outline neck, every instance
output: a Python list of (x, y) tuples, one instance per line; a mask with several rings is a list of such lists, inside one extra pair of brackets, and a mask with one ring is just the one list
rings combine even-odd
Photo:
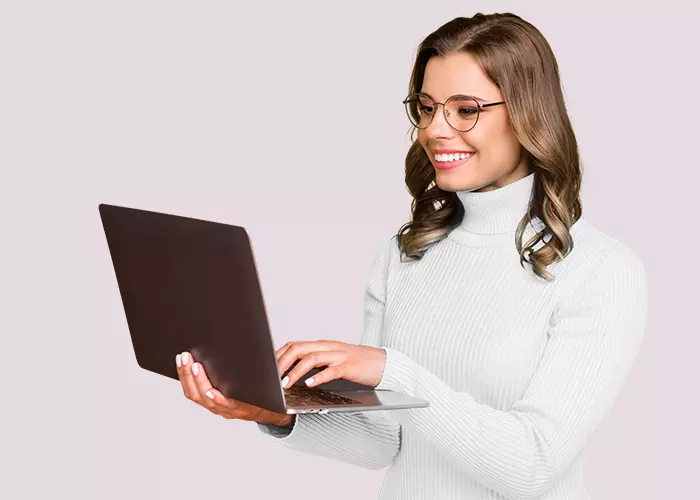
[(484, 192), (478, 192), (471, 190), (455, 191), (464, 209), (464, 217), (460, 224), (455, 230), (470, 233), (485, 235), (492, 235), (516, 232), (518, 224), (527, 212), (534, 181), (534, 173), (530, 173), (525, 177), (493, 190)]

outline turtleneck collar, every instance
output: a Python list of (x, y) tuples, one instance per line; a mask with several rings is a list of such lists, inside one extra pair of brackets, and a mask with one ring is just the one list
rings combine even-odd
[(456, 239), (468, 244), (480, 245), (485, 244), (497, 244), (507, 241), (514, 240), (514, 234), (521, 219), (526, 215), (534, 182), (534, 172), (525, 177), (493, 190), (484, 192), (479, 192), (467, 190), (455, 191), (464, 208), (464, 216), (462, 222), (450, 234), (452, 239)]

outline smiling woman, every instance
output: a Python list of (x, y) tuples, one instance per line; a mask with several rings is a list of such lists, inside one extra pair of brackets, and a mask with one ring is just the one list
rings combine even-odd
[[(590, 498), (583, 481), (583, 449), (615, 401), (643, 340), (647, 314), (647, 285), (645, 268), (633, 250), (583, 219), (579, 193), (581, 174), (576, 140), (565, 108), (556, 61), (547, 41), (534, 26), (513, 14), (476, 15), (452, 20), (428, 36), (419, 47), (404, 105), (417, 136), (406, 157), (406, 184), (413, 197), (411, 221), (381, 244), (366, 281), (364, 329), (358, 346), (331, 341), (292, 342), (277, 350), (281, 373), (298, 361), (287, 382), (289, 386), (312, 367), (326, 367), (310, 385), (344, 378), (429, 400), (429, 407), (403, 410), (299, 415), (292, 417), (256, 413), (251, 408), (235, 417), (257, 421), (260, 429), (291, 449), (334, 458), (370, 469), (388, 468), (381, 499), (468, 498), (472, 499), (557, 500)], [(235, 407), (212, 388), (222, 412)]]
[[(403, 227), (399, 235), (399, 243), (408, 260), (419, 259), (431, 244), (438, 241), (460, 224), (465, 214), (457, 195), (458, 191), (485, 192), (499, 188), (532, 173), (535, 177), (532, 203), (517, 229), (516, 245), (522, 261), (527, 257), (535, 273), (545, 278), (552, 278), (546, 268), (572, 249), (573, 241), (568, 231), (581, 215), (580, 189), (581, 177), (577, 143), (565, 106), (556, 59), (548, 43), (536, 28), (515, 16), (505, 14), (455, 19), (426, 38), (419, 49), (409, 87), (410, 96), (404, 101), (418, 137), (409, 151), (406, 161), (406, 185), (415, 199), (412, 221)], [(536, 220), (544, 224), (531, 241), (523, 242), (522, 235), (527, 224)], [(440, 156), (457, 152), (473, 152), (467, 160)], [(443, 114), (436, 112), (442, 99)], [(545, 244), (539, 249), (534, 248), (539, 241)]]

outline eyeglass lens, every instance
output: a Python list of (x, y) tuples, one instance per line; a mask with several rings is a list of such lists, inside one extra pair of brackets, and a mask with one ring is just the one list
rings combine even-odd
[[(476, 123), (479, 111), (477, 101), (467, 97), (456, 96), (449, 99), (445, 106), (448, 123), (454, 128), (459, 131), (469, 131)], [(415, 94), (408, 97), (406, 101), (406, 108), (408, 116), (414, 126), (422, 129), (427, 128), (437, 111), (438, 106), (429, 97), (422, 95)]]

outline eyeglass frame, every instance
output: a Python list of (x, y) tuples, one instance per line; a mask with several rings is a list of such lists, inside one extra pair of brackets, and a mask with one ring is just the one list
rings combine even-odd
[[(408, 95), (403, 102), (405, 109), (412, 126), (418, 129), (423, 130), (427, 129), (430, 125), (435, 117), (435, 111), (431, 116), (431, 121), (424, 127), (419, 127), (414, 123), (407, 106), (409, 99), (414, 96), (422, 96), (426, 97), (432, 101), (433, 105), (437, 106), (439, 104), (443, 106), (443, 115), (447, 124), (453, 129), (458, 132), (467, 132), (473, 129), (477, 123), (482, 109), (485, 108), (502, 104), (505, 104), (505, 101), (494, 102), (490, 103), (481, 103), (473, 96), (461, 94), (456, 94), (448, 97), (444, 103), (437, 102), (430, 96), (426, 93), (422, 92), (416, 92)], [(477, 105), (477, 116), (472, 126), (466, 130), (459, 130), (450, 123), (446, 110), (446, 104), (452, 99), (458, 97), (472, 99)]]

